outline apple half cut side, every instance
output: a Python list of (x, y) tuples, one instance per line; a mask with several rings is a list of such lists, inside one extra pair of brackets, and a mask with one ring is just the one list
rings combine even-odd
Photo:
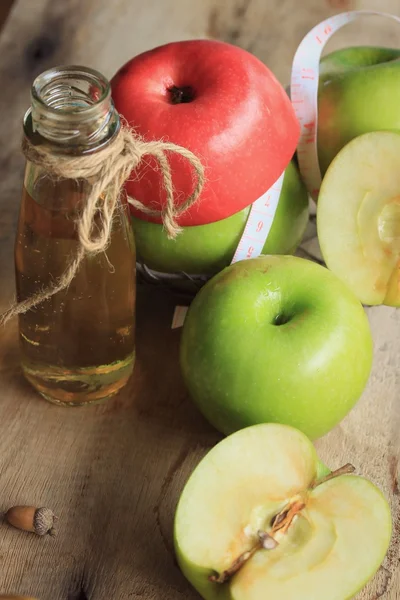
[(345, 282), (364, 305), (379, 305), (400, 306), (400, 133), (384, 131), (364, 134), (349, 142), (337, 155), (329, 167), (323, 180), (318, 200), (317, 215), (318, 237), (323, 257), (329, 269)]
[(314, 447), (305, 435), (292, 427), (275, 424), (260, 424), (243, 429), (222, 440), (201, 461), (187, 482), (179, 501), (175, 518), (175, 547), (179, 565), (185, 576), (206, 600), (340, 600), (351, 599), (377, 571), (387, 552), (391, 535), (391, 517), (389, 505), (381, 492), (369, 481), (361, 477), (345, 473), (353, 470), (350, 465), (324, 476)]

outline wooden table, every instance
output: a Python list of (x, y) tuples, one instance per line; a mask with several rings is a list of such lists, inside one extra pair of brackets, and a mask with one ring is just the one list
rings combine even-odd
[[(178, 364), (179, 331), (170, 328), (174, 302), (168, 295), (138, 293), (138, 356), (134, 377), (125, 391), (107, 404), (99, 408), (62, 409), (43, 402), (23, 380), (19, 370), (16, 323), (0, 331), (0, 510), (22, 503), (49, 506), (59, 515), (59, 537), (42, 539), (0, 524), (0, 591), (32, 595), (44, 600), (121, 600), (137, 598), (172, 600), (197, 598), (180, 573), (174, 561), (171, 530), (177, 499), (186, 479), (199, 460), (220, 437), (201, 417), (188, 399), (181, 380)], [(204, 36), (215, 37), (241, 45), (263, 59), (286, 84), (294, 51), (302, 36), (320, 19), (349, 8), (377, 8), (400, 14), (400, 1), (292, 0), (145, 0), (16, 0), (0, 38), (0, 61), (2, 140), (0, 148), (0, 272), (1, 278), (0, 307), (5, 309), (13, 294), (13, 242), (24, 165), (19, 149), (21, 120), (29, 102), (29, 85), (39, 72), (58, 63), (84, 63), (111, 76), (122, 63), (136, 53), (166, 41)], [(368, 600), (400, 598), (400, 493), (398, 479), (400, 412), (399, 396), (400, 312), (381, 307), (368, 310), (375, 342), (375, 363), (368, 387), (358, 405), (338, 427), (316, 444), (323, 459), (334, 469), (349, 460), (384, 490), (391, 503), (394, 522), (393, 540), (386, 561), (375, 579), (357, 598)], [(350, 42), (397, 44), (398, 30), (394, 24), (378, 19), (349, 27), (330, 43), (330, 49)]]

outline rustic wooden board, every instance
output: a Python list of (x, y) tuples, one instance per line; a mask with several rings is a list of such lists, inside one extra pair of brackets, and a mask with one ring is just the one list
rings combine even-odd
[[(180, 331), (170, 329), (174, 301), (166, 295), (140, 294), (138, 306), (138, 358), (134, 377), (126, 390), (110, 403), (100, 408), (62, 409), (42, 402), (22, 379), (19, 370), (15, 323), (0, 331), (0, 510), (21, 502), (50, 506), (60, 515), (58, 538), (40, 539), (0, 524), (0, 591), (34, 595), (43, 600), (97, 600), (138, 598), (172, 600), (198, 598), (185, 582), (174, 562), (171, 531), (176, 500), (192, 468), (219, 437), (190, 404), (181, 381), (177, 360)], [(204, 0), (195, 3), (184, 0), (18, 0), (14, 6), (0, 38), (0, 110), (3, 134), (0, 149), (0, 309), (6, 307), (13, 293), (13, 238), (20, 196), (23, 161), (19, 152), (20, 122), (29, 101), (29, 86), (36, 73), (58, 63), (85, 63), (111, 76), (122, 62), (138, 52), (167, 41), (204, 36), (216, 37), (244, 46), (265, 61), (285, 84), (288, 80), (292, 56), (303, 35), (320, 19), (349, 8), (374, 8), (400, 14), (400, 1), (302, 0)], [(361, 600), (400, 599), (400, 493), (398, 479), (400, 412), (399, 400), (400, 314), (390, 308), (375, 308), (368, 311), (375, 341), (375, 363), (369, 385), (357, 407), (337, 428), (316, 444), (324, 460), (334, 469), (350, 459), (362, 473), (377, 483), (391, 500), (394, 522), (393, 543), (382, 570), (370, 585), (357, 597)], [(393, 24), (377, 19), (341, 32), (330, 47), (359, 42), (397, 44), (399, 32)]]

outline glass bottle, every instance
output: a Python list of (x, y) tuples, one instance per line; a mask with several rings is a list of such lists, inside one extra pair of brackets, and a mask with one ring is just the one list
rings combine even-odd
[[(68, 288), (59, 292), (18, 318), (22, 367), (25, 377), (44, 398), (59, 405), (78, 406), (102, 401), (117, 393), (127, 382), (132, 372), (135, 358), (135, 248), (126, 199), (122, 198), (113, 222), (110, 241), (106, 251), (94, 256), (85, 256), (77, 274)], [(91, 188), (87, 180), (54, 178), (41, 167), (27, 161), (15, 249), (17, 300), (22, 301), (41, 289), (45, 289), (64, 273), (78, 249), (78, 236), (75, 222)], [(109, 83), (101, 74), (93, 70), (79, 67), (58, 67), (45, 72), (34, 81), (31, 92), (31, 107), (24, 117), (24, 134), (33, 145), (46, 144), (54, 154), (84, 155), (98, 151), (113, 140), (120, 128), (119, 116), (112, 103)]]

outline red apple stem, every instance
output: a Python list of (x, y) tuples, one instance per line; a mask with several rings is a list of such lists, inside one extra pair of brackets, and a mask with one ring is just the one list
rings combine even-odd
[(192, 102), (194, 99), (194, 93), (193, 89), (189, 86), (185, 86), (179, 87), (174, 85), (168, 89), (170, 96), (170, 100), (172, 104), (179, 104)]
[(320, 479), (316, 481), (312, 484), (311, 489), (314, 489), (320, 485), (330, 480), (338, 477), (345, 474), (350, 474), (355, 472), (355, 468), (352, 464), (348, 463), (343, 466), (333, 471), (327, 475)]

